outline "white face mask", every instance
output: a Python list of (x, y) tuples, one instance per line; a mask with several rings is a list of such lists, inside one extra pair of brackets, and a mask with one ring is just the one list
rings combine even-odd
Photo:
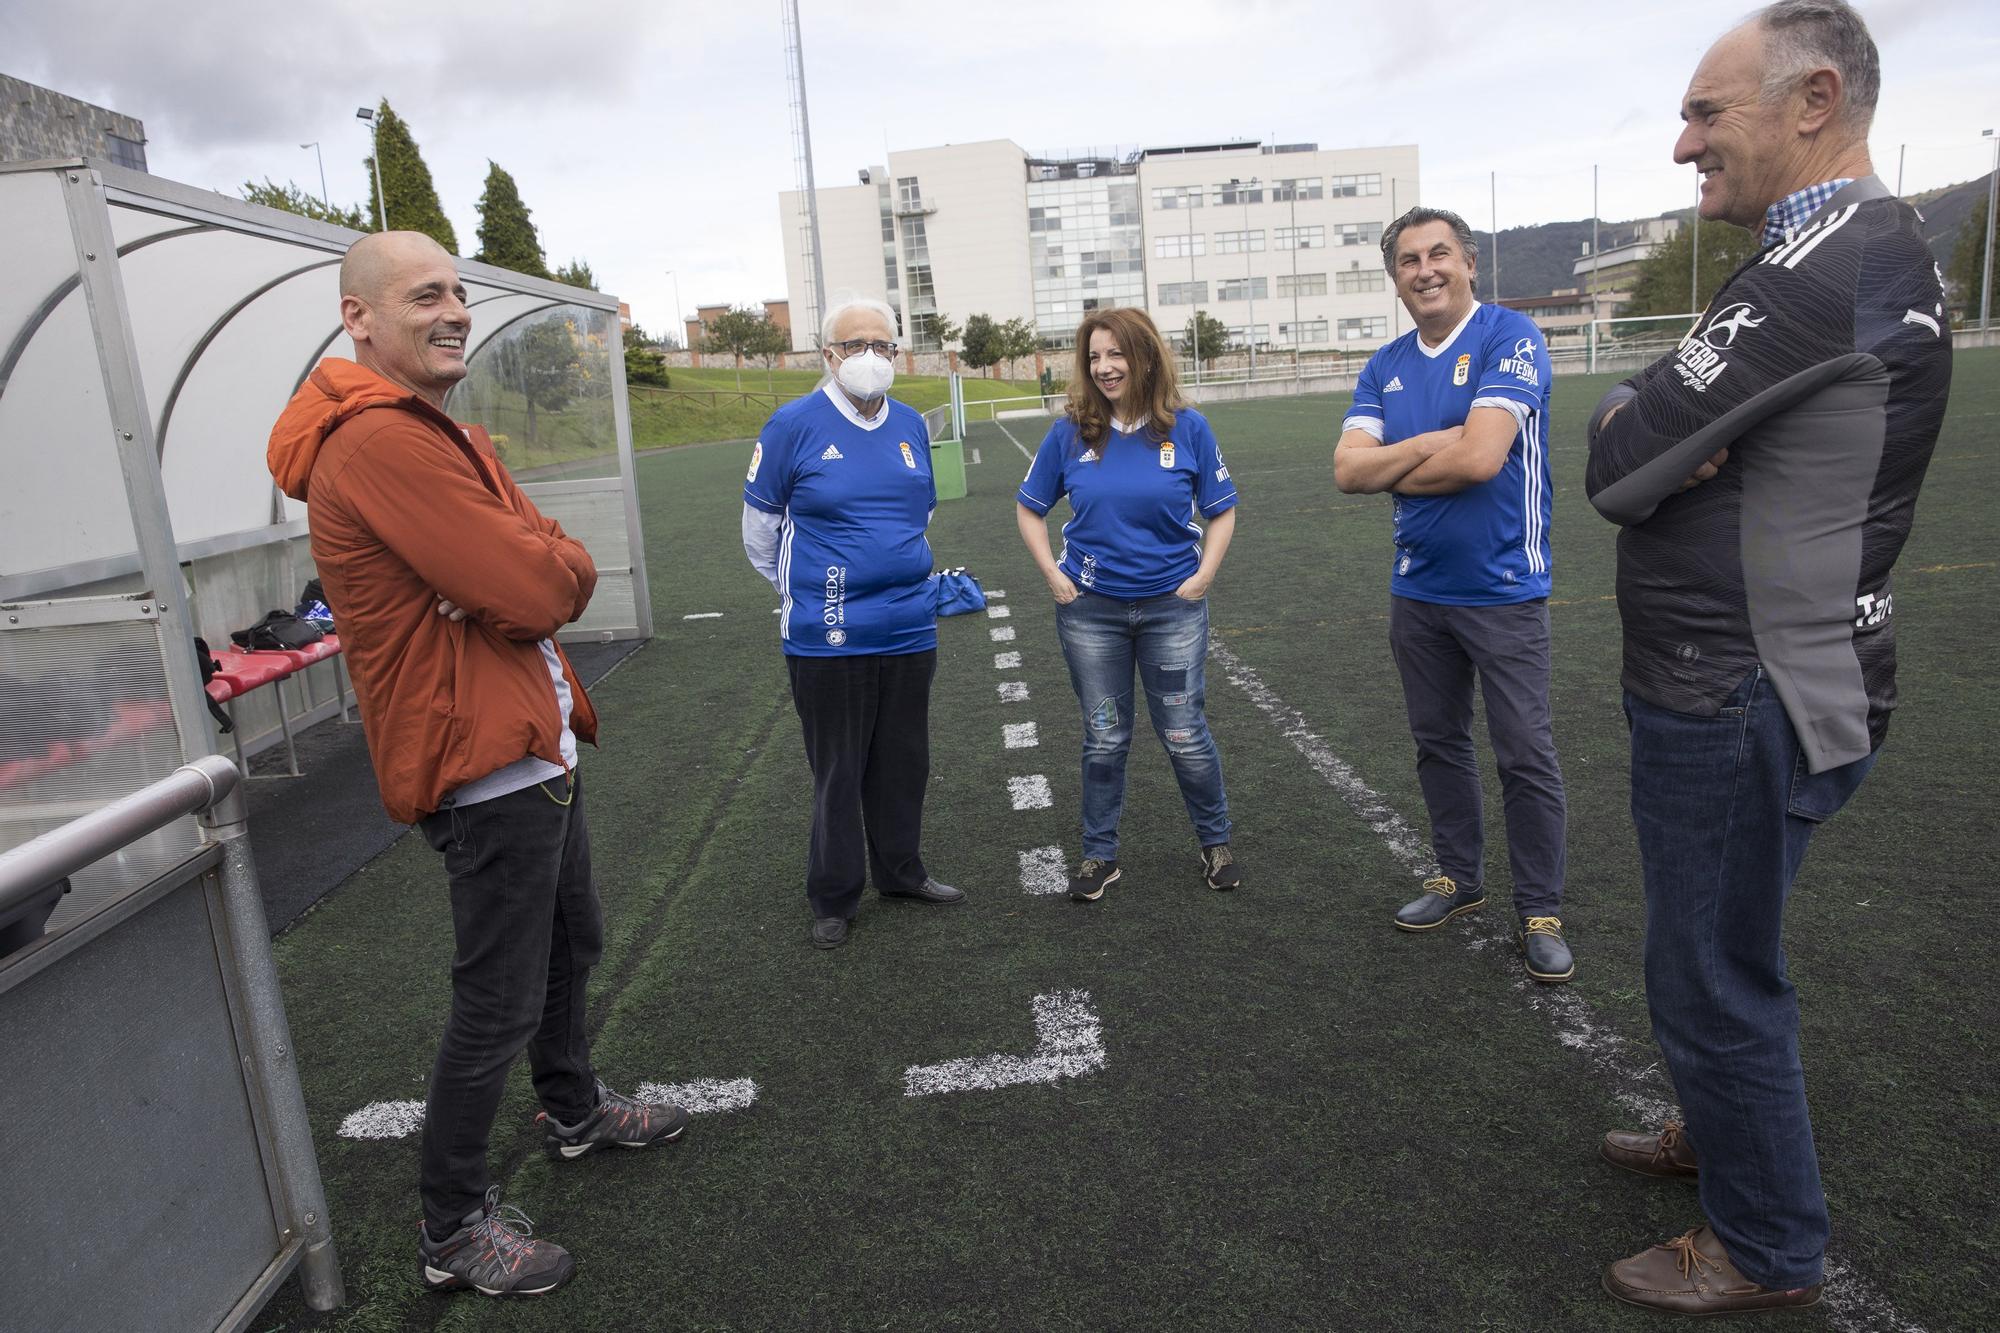
[(870, 351), (841, 360), (835, 371), (836, 382), (851, 395), (865, 401), (885, 396), (894, 382), (895, 368), (892, 362)]

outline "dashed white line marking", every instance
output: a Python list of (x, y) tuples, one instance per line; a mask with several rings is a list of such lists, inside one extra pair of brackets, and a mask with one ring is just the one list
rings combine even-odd
[(1010, 777), (1007, 782), (1013, 810), (1049, 809), (1053, 803), (1051, 788), (1047, 776), (1037, 775)]
[(988, 606), (987, 615), (989, 619), (1003, 619), (1011, 617), (1011, 608), (1004, 605), (999, 606)]
[(1022, 655), (1020, 651), (1006, 651), (994, 654), (994, 667), (999, 670), (1016, 669), (1022, 665)]
[(905, 1070), (906, 1095), (912, 1097), (1033, 1084), (1053, 1084), (1064, 1078), (1077, 1078), (1103, 1069), (1106, 1061), (1100, 1021), (1092, 1006), (1088, 990), (1069, 990), (1036, 995), (1032, 1001), (1038, 1044), (1028, 1056), (998, 1054), (953, 1060), (933, 1065), (912, 1065)]
[(982, 461), (979, 448), (975, 447), (971, 451), (970, 465), (979, 465)]
[[(1523, 976), (1514, 985), (1529, 1007), (1550, 1021), (1559, 1044), (1582, 1055), (1610, 1087), (1612, 1097), (1641, 1125), (1656, 1126), (1677, 1117), (1672, 1097), (1659, 1073), (1660, 1063), (1644, 1059), (1636, 1044), (1602, 1025), (1580, 994), (1567, 988), (1537, 985)], [(1232, 684), (1238, 685), (1399, 861), (1420, 878), (1437, 874), (1435, 864), (1411, 827), (1345, 763), (1309, 725), (1301, 713), (1287, 705), (1219, 638), (1210, 637), (1209, 654)], [(1824, 1299), (1834, 1325), (1845, 1333), (1925, 1333), (1922, 1327), (1898, 1316), (1881, 1292), (1840, 1262), (1827, 1261)], [(1474, 936), (1468, 946), (1477, 950), (1510, 938), (1506, 930)]]
[(995, 590), (989, 591), (984, 594), (989, 600), (998, 599), (1004, 599), (1008, 596), (1006, 590)]
[[(754, 1103), (759, 1092), (755, 1082), (747, 1077), (732, 1080), (700, 1079), (680, 1084), (643, 1083), (636, 1094), (641, 1101), (670, 1100), (678, 1103), (692, 1114), (718, 1113), (744, 1109)], [(426, 1103), (421, 1099), (376, 1102), (345, 1117), (337, 1133), (340, 1137), (358, 1140), (394, 1140), (414, 1135), (421, 1130)]]
[(1062, 849), (1057, 846), (1047, 846), (1019, 852), (1020, 879), (1023, 892), (1032, 895), (1047, 896), (1065, 892), (1068, 885), (1066, 860)]
[(991, 628), (989, 632), (992, 642), (1012, 642), (1016, 636), (1016, 629), (1010, 625)]
[(723, 618), (724, 613), (716, 612), (708, 613), (696, 613), (684, 615), (682, 620), (697, 620), (715, 618)]
[(1028, 688), (1024, 682), (1004, 682), (997, 686), (1000, 699), (1004, 702), (1023, 702), (1029, 698)]
[(1037, 725), (1034, 721), (1016, 724), (1003, 724), (1003, 740), (1006, 748), (1030, 748), (1039, 746)]

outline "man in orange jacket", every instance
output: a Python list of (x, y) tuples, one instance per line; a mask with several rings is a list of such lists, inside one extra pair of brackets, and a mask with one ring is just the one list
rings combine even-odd
[(585, 1027), (585, 981), (602, 952), (603, 917), (591, 876), (576, 740), (595, 741), (597, 716), (553, 635), (585, 612), (597, 579), (590, 555), (516, 488), (480, 427), (461, 427), (443, 411), (447, 391), (465, 375), (470, 318), (452, 255), (420, 232), (381, 232), (354, 243), (340, 267), (341, 314), (356, 360), (324, 359), (288, 403), (269, 440), (269, 467), (284, 493), (308, 503), (313, 559), (340, 631), (384, 804), (394, 819), (418, 825), (448, 870), (456, 942), (452, 1006), (431, 1078), (421, 1149), (421, 1277), (427, 1287), (519, 1296), (551, 1291), (572, 1276), (575, 1262), (559, 1245), (530, 1238), (516, 1209), (501, 1210), (486, 1167), (488, 1140), (510, 1062), (527, 1049), (550, 1155), (572, 1159), (604, 1146), (642, 1147), (678, 1138), (688, 1122), (682, 1107), (625, 1098), (595, 1078)]

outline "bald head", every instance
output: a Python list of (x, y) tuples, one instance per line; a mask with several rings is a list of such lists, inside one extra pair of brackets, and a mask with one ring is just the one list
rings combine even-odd
[(340, 265), (339, 290), (341, 297), (354, 296), (369, 301), (378, 300), (400, 274), (414, 268), (452, 262), (452, 256), (436, 241), (424, 233), (413, 231), (385, 231), (364, 236), (350, 247)]

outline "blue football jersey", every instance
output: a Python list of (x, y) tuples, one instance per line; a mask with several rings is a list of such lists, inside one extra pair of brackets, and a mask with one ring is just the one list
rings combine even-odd
[(746, 504), (781, 517), (778, 563), (782, 593), (780, 631), (784, 651), (791, 655), (904, 654), (936, 648), (936, 586), (926, 530), (936, 501), (927, 429), (919, 412), (891, 399), (874, 425), (859, 424), (824, 392), (816, 392), (778, 409), (760, 433), (743, 491)]
[(1017, 494), (1018, 503), (1041, 515), (1067, 494), (1074, 515), (1062, 528), (1064, 543), (1058, 566), (1080, 588), (1117, 599), (1136, 600), (1174, 591), (1199, 568), (1204, 521), (1235, 507), (1239, 498), (1211, 429), (1201, 413), (1183, 407), (1176, 414), (1173, 432), (1165, 443), (1157, 446), (1144, 432), (1126, 433), (1110, 430), (1097, 446), (1084, 446), (1074, 422), (1058, 419), (1045, 437)]
[(1488, 481), (1453, 494), (1430, 496), (1394, 496), (1395, 555), (1392, 570), (1392, 593), (1415, 600), (1456, 605), (1500, 605), (1548, 597), (1550, 589), (1551, 475), (1546, 446), (1551, 370), (1543, 334), (1527, 316), (1500, 306), (1479, 303), (1440, 348), (1425, 347), (1414, 329), (1377, 351), (1362, 371), (1347, 419), (1378, 422), (1385, 445), (1464, 423), (1476, 401), (1483, 406), (1513, 405), (1522, 422), (1502, 470)]

